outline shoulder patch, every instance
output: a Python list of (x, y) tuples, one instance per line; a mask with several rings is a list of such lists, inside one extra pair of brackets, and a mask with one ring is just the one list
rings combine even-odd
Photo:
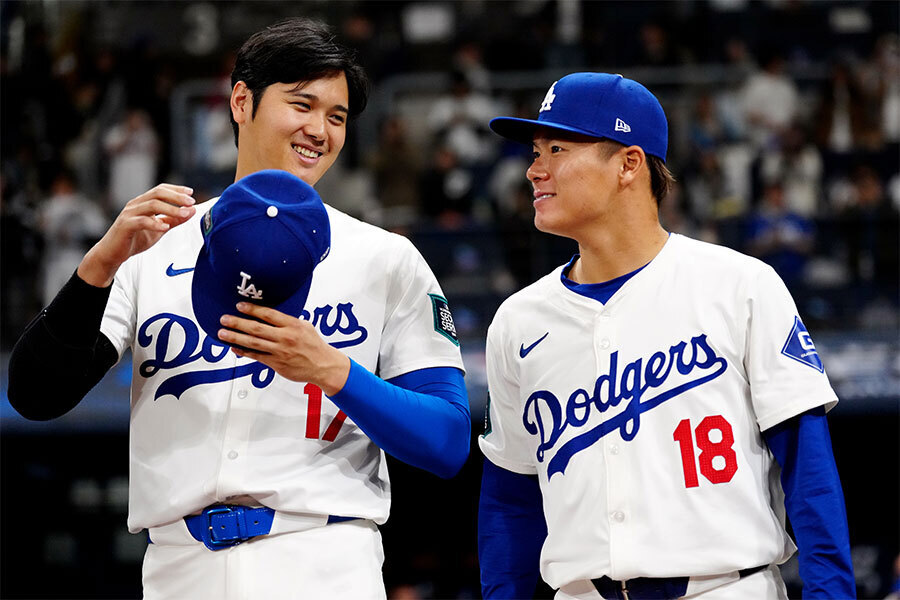
[(820, 372), (824, 372), (824, 366), (816, 350), (810, 335), (798, 316), (795, 316), (794, 324), (781, 351), (783, 355), (814, 368)]
[(434, 330), (444, 336), (457, 346), (459, 346), (459, 342), (453, 318), (446, 298), (436, 294), (428, 294), (431, 300), (433, 308)]

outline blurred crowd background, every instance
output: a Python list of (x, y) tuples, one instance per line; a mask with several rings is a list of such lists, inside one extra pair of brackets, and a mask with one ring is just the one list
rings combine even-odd
[[(324, 19), (358, 54), (374, 85), (369, 107), (351, 126), (343, 156), (317, 187), (325, 201), (357, 217), (408, 236), (427, 258), (449, 299), (463, 343), (473, 415), (473, 456), (460, 478), (445, 483), (393, 462), (395, 489), (394, 515), (385, 530), (386, 576), (393, 598), (479, 598), (473, 528), (481, 459), (474, 443), (485, 401), (484, 332), (502, 299), (572, 257), (574, 243), (534, 231), (527, 169), (531, 149), (505, 142), (490, 132), (487, 121), (500, 114), (533, 118), (549, 85), (566, 73), (581, 70), (616, 72), (642, 82), (660, 98), (670, 121), (668, 164), (679, 183), (660, 211), (666, 229), (732, 247), (772, 264), (790, 287), (842, 401), (831, 418), (835, 448), (846, 490), (860, 597), (883, 597), (891, 590), (898, 547), (898, 405), (900, 401), (900, 234), (900, 3), (890, 1), (708, 0), (593, 2), (579, 0), (445, 1), (188, 2), (4, 0), (0, 3), (0, 362), (2, 378), (2, 597), (139, 597), (139, 564), (145, 541), (124, 531), (129, 365), (119, 365), (82, 406), (56, 424), (28, 424), (15, 417), (5, 399), (7, 354), (28, 321), (49, 301), (127, 201), (162, 181), (191, 185), (199, 201), (216, 196), (232, 181), (236, 154), (227, 106), (234, 51), (251, 33), (286, 16), (304, 15)], [(785, 572), (793, 591), (800, 583), (789, 564)]]

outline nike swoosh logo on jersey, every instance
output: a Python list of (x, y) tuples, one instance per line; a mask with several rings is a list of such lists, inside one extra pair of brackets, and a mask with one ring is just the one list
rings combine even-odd
[(540, 338), (527, 347), (527, 348), (522, 344), (519, 351), (520, 358), (524, 358), (541, 342), (549, 335), (549, 331)]
[(166, 276), (172, 277), (193, 271), (194, 270), (193, 266), (192, 268), (174, 269), (174, 263), (171, 263), (166, 270)]

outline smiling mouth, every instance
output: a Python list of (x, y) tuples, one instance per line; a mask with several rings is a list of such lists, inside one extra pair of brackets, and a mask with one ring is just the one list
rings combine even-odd
[(536, 195), (534, 200), (540, 200), (549, 198), (554, 196), (556, 194), (546, 193), (544, 194)]
[(308, 149), (304, 147), (296, 145), (291, 145), (294, 152), (304, 157), (312, 159), (316, 159), (322, 156), (323, 153)]

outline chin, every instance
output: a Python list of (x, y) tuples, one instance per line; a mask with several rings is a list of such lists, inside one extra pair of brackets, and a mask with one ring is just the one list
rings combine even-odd
[(547, 233), (556, 233), (553, 220), (544, 215), (540, 213), (536, 213), (534, 219), (534, 225), (536, 229), (542, 232)]
[(568, 227), (563, 224), (536, 214), (534, 221), (535, 228), (539, 231), (550, 234), (568, 238), (572, 237)]
[(296, 176), (303, 181), (311, 186), (315, 185), (324, 173), (324, 172), (319, 169), (299, 168), (293, 166), (290, 168), (285, 168), (285, 170)]

